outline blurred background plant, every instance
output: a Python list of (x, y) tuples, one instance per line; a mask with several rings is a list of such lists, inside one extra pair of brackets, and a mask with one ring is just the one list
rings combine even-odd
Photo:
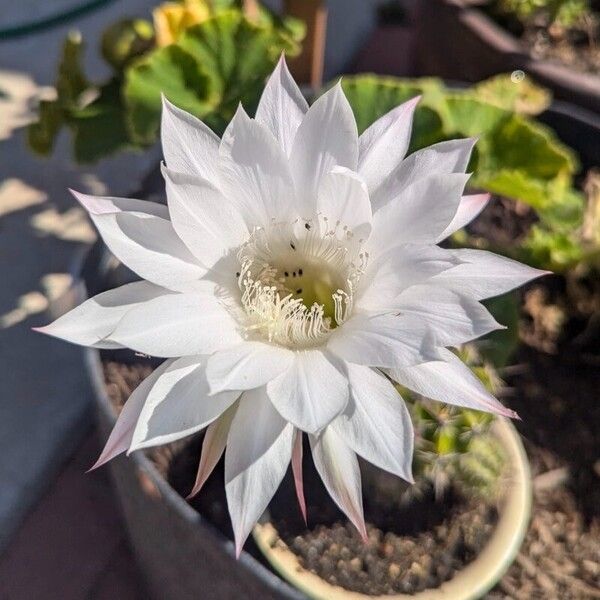
[(40, 101), (38, 120), (29, 127), (28, 138), (31, 149), (42, 155), (50, 154), (60, 130), (66, 126), (72, 133), (74, 158), (79, 162), (92, 162), (121, 150), (146, 148), (157, 139), (160, 118), (161, 92), (175, 104), (207, 122), (216, 132), (221, 133), (241, 101), (251, 111), (256, 105), (266, 78), (283, 52), (291, 56), (298, 54), (304, 33), (304, 23), (289, 17), (280, 17), (258, 4), (231, 0), (184, 0), (160, 5), (153, 12), (154, 23), (140, 19), (126, 19), (113, 24), (103, 33), (100, 51), (113, 72), (111, 79), (101, 83), (89, 81), (82, 70), (83, 41), (78, 33), (71, 33), (65, 41), (56, 79), (56, 99)]

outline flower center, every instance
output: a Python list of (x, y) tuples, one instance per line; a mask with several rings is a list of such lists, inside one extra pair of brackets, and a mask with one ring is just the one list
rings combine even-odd
[(266, 228), (256, 228), (249, 239), (239, 251), (240, 272), (236, 274), (242, 295), (241, 301), (247, 318), (245, 329), (248, 336), (255, 336), (291, 348), (305, 348), (321, 344), (333, 329), (344, 322), (352, 311), (353, 291), (365, 265), (367, 254), (361, 251), (361, 240), (354, 240), (353, 232), (340, 226), (330, 229), (326, 218), (320, 217), (311, 222), (299, 221), (292, 223), (274, 223)]

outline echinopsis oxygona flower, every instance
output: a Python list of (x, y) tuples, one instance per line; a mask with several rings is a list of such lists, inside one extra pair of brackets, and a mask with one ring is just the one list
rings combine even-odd
[(97, 465), (119, 454), (173, 441), (206, 428), (194, 493), (198, 492), (225, 451), (225, 485), (238, 553), (257, 519), (268, 504), (291, 462), (302, 511), (302, 433), (307, 432), (315, 465), (331, 497), (365, 536), (358, 455), (379, 467), (410, 481), (414, 434), (407, 409), (392, 381), (438, 401), (514, 417), (514, 413), (501, 405), (448, 348), (463, 344), (500, 327), (479, 301), (503, 293), (542, 273), (485, 251), (443, 249), (437, 244), (473, 219), (486, 205), (487, 195), (463, 196), (473, 138), (440, 143), (406, 156), (417, 97), (381, 117), (359, 137), (351, 109), (339, 83), (308, 107), (282, 59), (269, 80), (253, 120), (240, 107), (221, 139), (197, 119), (164, 100), (162, 134), (168, 207), (145, 201), (76, 194), (113, 254), (142, 279), (91, 298), (41, 331), (75, 343), (102, 348), (126, 348), (167, 359), (134, 392), (125, 405)]

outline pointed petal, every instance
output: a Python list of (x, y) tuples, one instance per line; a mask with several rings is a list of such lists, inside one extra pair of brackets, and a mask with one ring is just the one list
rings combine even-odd
[(242, 338), (237, 331), (235, 322), (225, 308), (210, 294), (173, 294), (151, 300), (127, 312), (108, 339), (140, 352), (154, 356), (175, 357), (203, 354), (209, 354), (221, 348), (240, 342)]
[(340, 83), (317, 99), (307, 112), (297, 131), (290, 156), (290, 161), (297, 195), (300, 217), (310, 217), (313, 213), (321, 179), (336, 165), (356, 170), (358, 155), (358, 138), (356, 124), (352, 110), (343, 92)]
[(69, 191), (90, 215), (98, 216), (118, 213), (123, 212), (133, 212), (156, 216), (165, 219), (169, 218), (168, 208), (165, 205), (145, 200), (141, 200), (126, 198), (95, 196), (87, 195), (71, 189)]
[(307, 524), (307, 514), (305, 498), (304, 494), (303, 481), (302, 461), (303, 455), (303, 435), (300, 430), (296, 430), (293, 447), (291, 461), (294, 480), (297, 497), (301, 513), (305, 524)]
[(327, 218), (327, 222), (333, 227), (338, 223), (353, 230), (354, 236), (366, 238), (370, 232), (372, 219), (371, 208), (368, 192), (364, 181), (354, 172), (342, 167), (335, 167), (322, 178), (317, 199), (317, 211)]
[(468, 195), (462, 197), (456, 213), (454, 217), (446, 229), (440, 235), (436, 241), (440, 242), (467, 225), (478, 216), (487, 205), (490, 199), (490, 195), (486, 193), (482, 194)]
[(463, 174), (452, 174), (448, 175), (436, 175), (419, 180), (404, 190), (395, 198), (375, 213), (373, 217), (373, 228), (368, 248), (373, 258), (399, 245), (407, 243), (417, 243), (430, 244), (436, 241), (455, 216), (469, 175)]
[(82, 205), (90, 210), (90, 216), (109, 249), (117, 258), (141, 277), (151, 282), (175, 291), (186, 291), (194, 288), (196, 283), (206, 271), (197, 261), (177, 235), (170, 221), (149, 212), (121, 210), (119, 206), (132, 206), (131, 203), (116, 203), (115, 199), (89, 196), (73, 192)]
[(441, 175), (455, 173), (465, 173), (476, 139), (472, 138), (466, 138), (441, 142), (417, 151), (413, 153), (403, 160), (376, 189), (369, 189), (374, 213), (390, 201), (397, 197), (402, 191), (417, 181), (436, 175)]
[(356, 455), (331, 426), (326, 428), (319, 436), (309, 436), (314, 464), (329, 494), (339, 508), (343, 511), (358, 530), (362, 538), (366, 541), (367, 535), (363, 512), (360, 468)]
[(191, 491), (187, 498), (188, 499), (198, 494), (219, 461), (225, 449), (230, 428), (237, 406), (235, 403), (223, 413), (219, 418), (209, 425), (206, 431), (202, 446), (201, 456), (195, 482)]
[(538, 277), (549, 274), (549, 272), (536, 269), (510, 259), (483, 250), (459, 249), (451, 252), (462, 262), (451, 269), (432, 278), (431, 283), (442, 285), (480, 300), (500, 295), (510, 291)]
[(377, 315), (356, 314), (333, 332), (328, 340), (328, 349), (342, 360), (366, 366), (385, 367), (412, 365), (435, 359), (438, 355), (425, 325), (411, 316)]
[(421, 97), (418, 96), (396, 107), (380, 118), (367, 128), (359, 138), (359, 155), (357, 171), (366, 181), (369, 191), (377, 189), (396, 167), (400, 164), (408, 149), (410, 142), (414, 112)]
[(282, 416), (303, 431), (314, 433), (326, 426), (331, 420), (343, 410), (348, 400), (348, 384), (346, 379), (333, 365), (320, 350), (303, 350), (295, 352), (294, 361), (286, 371), (267, 384), (267, 393), (273, 404)]
[(170, 443), (202, 430), (229, 408), (239, 396), (239, 392), (228, 391), (209, 396), (209, 387), (206, 378), (206, 357), (191, 356), (175, 360), (162, 374), (150, 391), (138, 419), (131, 443), (130, 452), (140, 449)]
[(414, 436), (411, 418), (403, 399), (391, 383), (381, 374), (370, 368), (352, 364), (347, 364), (351, 397), (346, 411), (335, 420), (331, 426), (339, 435), (355, 452), (374, 465), (412, 482), (412, 467)]
[(430, 362), (407, 368), (390, 370), (389, 375), (400, 384), (425, 397), (449, 404), (492, 413), (513, 418), (519, 418), (515, 412), (505, 407), (493, 396), (487, 391), (481, 382), (461, 360), (449, 350), (440, 349), (441, 360)]
[(291, 458), (294, 430), (293, 426), (285, 421), (273, 407), (266, 395), (264, 387), (244, 393), (241, 399), (229, 432), (225, 461), (225, 484), (228, 506), (235, 536), (236, 552), (238, 556), (247, 537), (274, 494), (285, 474)]
[(366, 311), (380, 311), (389, 310), (395, 306), (395, 301), (399, 294), (411, 286), (426, 282), (435, 276), (456, 266), (460, 260), (451, 252), (436, 246), (416, 245), (406, 245), (395, 249), (383, 255), (369, 264), (367, 271), (360, 281), (355, 300), (356, 306)]
[(161, 138), (164, 157), (169, 168), (180, 173), (193, 174), (200, 176), (214, 185), (218, 185), (218, 175), (217, 166), (218, 162), (219, 138), (210, 128), (194, 116), (172, 104), (163, 96), (163, 105), (161, 123)]
[(418, 285), (405, 290), (397, 299), (394, 305), (402, 314), (412, 315), (421, 321), (434, 333), (437, 346), (457, 346), (504, 327), (498, 323), (484, 306), (471, 298), (451, 290), (432, 285)]
[(308, 104), (289, 71), (283, 54), (268, 81), (259, 102), (256, 114), (256, 120), (270, 130), (273, 135), (279, 142), (286, 156), (290, 154), (296, 132), (308, 108)]
[(122, 317), (130, 310), (146, 302), (158, 297), (172, 293), (165, 289), (145, 281), (140, 281), (124, 285), (100, 294), (87, 300), (45, 327), (36, 328), (37, 331), (80, 345), (101, 348), (112, 348), (121, 346), (113, 342), (108, 342), (104, 339), (111, 334)]
[(175, 361), (167, 360), (156, 369), (138, 385), (124, 405), (114, 427), (100, 456), (94, 465), (90, 469), (90, 471), (96, 469), (115, 457), (129, 449), (138, 418), (143, 407), (149, 392), (162, 374)]
[(241, 215), (211, 183), (198, 177), (173, 172), (165, 167), (161, 170), (165, 178), (169, 210), (173, 226), (178, 235), (202, 265), (208, 268), (212, 267), (222, 258), (245, 242), (250, 235)]
[(220, 173), (221, 189), (229, 201), (244, 217), (248, 227), (264, 226), (274, 221), (288, 221), (295, 208), (294, 186), (287, 158), (270, 132), (258, 122), (248, 117), (244, 110), (240, 107), (224, 133), (220, 148)]
[(245, 341), (240, 344), (216, 352), (208, 359), (207, 376), (212, 394), (224, 390), (247, 390), (263, 386), (289, 368), (294, 360), (294, 353), (284, 348), (260, 342)]

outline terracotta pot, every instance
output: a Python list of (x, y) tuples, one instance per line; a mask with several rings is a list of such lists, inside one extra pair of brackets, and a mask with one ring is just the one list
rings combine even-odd
[(496, 584), (516, 557), (526, 533), (530, 517), (532, 496), (531, 479), (528, 460), (519, 436), (512, 424), (505, 419), (498, 419), (494, 424), (493, 431), (500, 441), (508, 457), (507, 476), (510, 483), (499, 508), (499, 520), (489, 541), (477, 558), (439, 587), (410, 595), (402, 594), (378, 596), (371, 596), (346, 590), (330, 583), (302, 567), (297, 556), (278, 538), (277, 532), (271, 522), (266, 520), (256, 526), (253, 533), (256, 543), (272, 566), (281, 576), (315, 600), (464, 600), (480, 598)]
[(417, 66), (419, 74), (440, 76), (449, 79), (475, 82), (499, 73), (521, 70), (552, 90), (555, 96), (600, 113), (600, 76), (576, 71), (570, 67), (559, 63), (531, 58), (517, 39), (499, 26), (479, 9), (465, 6), (462, 0), (422, 0), (417, 21)]

